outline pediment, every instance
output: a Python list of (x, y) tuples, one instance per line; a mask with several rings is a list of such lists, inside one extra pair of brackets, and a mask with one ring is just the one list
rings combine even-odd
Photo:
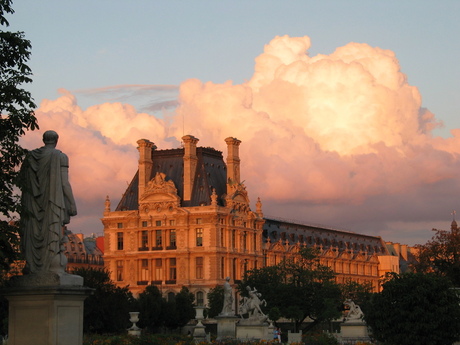
[(154, 178), (151, 179), (147, 184), (144, 193), (140, 197), (140, 203), (149, 202), (175, 202), (181, 200), (177, 194), (177, 188), (172, 180), (166, 180), (166, 174), (157, 172)]

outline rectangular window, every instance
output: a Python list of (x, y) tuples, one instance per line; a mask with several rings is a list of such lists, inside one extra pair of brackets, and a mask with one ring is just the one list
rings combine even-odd
[(117, 281), (123, 281), (123, 261), (121, 260), (117, 260), (116, 263), (117, 268), (117, 272), (116, 277)]
[(170, 231), (170, 247), (176, 247), (176, 230), (172, 229)]
[(157, 220), (156, 222), (156, 226), (162, 226), (162, 221), (161, 220)]
[(123, 223), (117, 223), (117, 228), (121, 229), (122, 227), (123, 229)]
[(156, 239), (155, 241), (156, 247), (161, 247), (162, 245), (162, 230), (156, 230), (155, 235), (155, 239)]
[(162, 259), (155, 259), (155, 275), (154, 280), (161, 282), (163, 279), (162, 261)]
[(197, 228), (196, 231), (196, 246), (203, 246), (203, 229), (201, 228)]
[(123, 250), (124, 246), (123, 239), (123, 232), (117, 232), (117, 250)]
[(146, 221), (142, 221), (142, 227), (147, 227), (148, 226), (148, 222)]
[(196, 224), (202, 224), (202, 218), (197, 218), (196, 220)]
[(257, 235), (255, 232), (253, 235), (253, 250), (256, 251), (257, 249)]
[(173, 219), (171, 220), (169, 220), (169, 224), (170, 226), (174, 226), (175, 224), (175, 220)]
[(176, 272), (177, 274), (176, 267), (176, 258), (170, 258), (169, 261), (169, 279), (172, 280), (176, 280)]
[(145, 230), (141, 232), (141, 247), (144, 248), (148, 247), (148, 232), (149, 231)]
[(235, 249), (233, 248), (235, 248), (236, 234), (235, 230), (232, 230), (231, 237), (231, 248)]
[(203, 279), (203, 257), (197, 257), (196, 260), (196, 278), (199, 279)]
[(221, 268), (220, 277), (222, 280), (225, 276), (225, 258), (222, 257), (221, 260)]
[(148, 281), (149, 279), (149, 274), (148, 259), (141, 259), (141, 275), (140, 280), (143, 281)]
[(247, 248), (247, 233), (245, 232), (243, 232), (242, 239), (242, 249), (245, 251)]
[(220, 230), (220, 236), (221, 246), (224, 247), (225, 247), (225, 243), (224, 230), (222, 227)]

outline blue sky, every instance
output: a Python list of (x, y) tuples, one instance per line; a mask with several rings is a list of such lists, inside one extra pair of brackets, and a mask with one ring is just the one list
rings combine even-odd
[[(439, 140), (420, 137), (404, 128), (392, 138), (391, 124), (399, 128), (398, 116), (410, 123), (412, 118), (387, 112), (381, 137), (386, 149), (392, 150), (391, 160), (382, 148), (375, 149), (376, 142), (363, 143), (367, 150), (356, 160), (351, 159), (348, 152), (340, 152), (335, 156), (328, 151), (341, 144), (323, 145), (319, 153), (307, 153), (301, 167), (295, 156), (284, 158), (284, 171), (268, 160), (274, 157), (258, 155), (268, 167), (256, 175), (257, 167), (252, 161), (258, 151), (259, 138), (240, 128), (231, 134), (244, 140), (240, 150), (246, 161), (248, 190), (255, 191), (251, 201), (262, 195), (267, 214), (382, 236), (386, 240), (414, 244), (430, 239), (432, 227), (449, 228), (452, 209), (459, 208), (460, 182), (456, 169), (460, 166), (460, 131), (456, 138), (450, 131), (460, 128), (460, 69), (458, 61), (460, 54), (460, 2), (451, 0), (363, 1), (154, 1), (82, 0), (78, 1), (24, 0), (12, 3), (16, 13), (9, 17), (11, 30), (24, 31), (33, 47), (30, 65), (34, 74), (34, 83), (27, 87), (40, 107), (39, 120), (43, 127), (51, 124), (62, 133), (61, 147), (73, 161), (85, 167), (89, 158), (99, 169), (101, 181), (93, 175), (92, 182), (76, 167), (73, 174), (80, 211), (72, 224), (84, 233), (101, 232), (100, 218), (106, 194), (111, 194), (114, 206), (137, 168), (135, 142), (142, 136), (149, 138), (162, 149), (181, 141), (174, 118), (180, 87), (192, 93), (198, 90), (221, 93), (224, 99), (239, 93), (238, 85), (248, 86), (255, 73), (256, 59), (276, 36), (309, 37), (311, 41), (308, 56), (328, 55), (352, 42), (368, 44), (376, 52), (377, 47), (394, 52), (408, 85), (416, 87), (422, 98), (421, 107), (429, 110), (445, 126), (429, 131), (429, 136), (442, 136)], [(228, 113), (229, 122), (216, 125), (226, 111), (225, 105), (209, 102), (217, 111), (208, 118), (206, 109), (193, 112), (208, 101), (197, 94), (182, 105), (182, 113), (189, 111), (192, 125), (189, 132), (201, 138), (200, 144), (222, 149), (224, 134), (222, 129), (244, 119)], [(295, 125), (283, 132), (285, 123), (272, 111), (270, 119), (277, 123), (280, 137), (264, 143), (275, 151), (284, 145), (285, 135), (300, 144), (298, 154), (313, 140), (320, 144), (322, 139), (311, 132), (297, 132), (297, 127), (305, 125), (305, 119), (291, 119)], [(283, 178), (305, 185), (302, 195), (295, 196), (296, 186), (284, 186), (279, 189), (293, 192), (282, 197), (271, 194), (270, 182), (297, 169), (305, 170), (312, 161), (318, 170), (309, 174)], [(82, 158), (83, 140), (93, 145), (92, 157)], [(98, 152), (124, 158), (118, 162), (110, 162)], [(39, 144), (39, 134), (25, 142), (32, 147)], [(271, 124), (266, 122), (260, 133), (270, 133)], [(373, 124), (354, 118), (358, 127)], [(360, 131), (353, 139), (373, 134)], [(334, 161), (333, 170), (322, 163)], [(261, 114), (255, 111), (246, 116), (255, 118)], [(346, 173), (332, 177), (331, 171), (339, 173), (343, 169)], [(316, 190), (317, 182), (325, 186), (324, 190)], [(361, 183), (353, 182), (353, 176), (359, 176)], [(344, 142), (354, 135), (344, 134)], [(378, 160), (370, 162), (378, 150)], [(73, 144), (65, 143), (66, 134)], [(86, 139), (74, 141), (76, 135)], [(408, 137), (411, 147), (404, 146)], [(321, 79), (314, 84), (321, 88)], [(434, 148), (423, 152), (422, 147)]]
[[(419, 88), (423, 98), (423, 104), (445, 123), (447, 130), (438, 133), (448, 136), (448, 129), (459, 126), (460, 98), (456, 95), (460, 89), (460, 68), (457, 63), (460, 55), (459, 25), (460, 2), (452, 0), (438, 1), (272, 1), (136, 1), (129, 2), (115, 0), (81, 1), (42, 1), (24, 0), (14, 2), (15, 13), (10, 19), (11, 29), (24, 31), (33, 44), (33, 55), (30, 64), (34, 72), (34, 83), (30, 88), (38, 104), (44, 98), (56, 98), (59, 87), (72, 91), (128, 84), (144, 84), (177, 85), (187, 79), (192, 78), (219, 83), (230, 80), (238, 84), (251, 77), (255, 58), (272, 38), (278, 35), (301, 36), (307, 35), (313, 40), (309, 55), (332, 53), (336, 48), (351, 42), (363, 43), (394, 51), (410, 84)], [(97, 101), (82, 99), (82, 106)]]

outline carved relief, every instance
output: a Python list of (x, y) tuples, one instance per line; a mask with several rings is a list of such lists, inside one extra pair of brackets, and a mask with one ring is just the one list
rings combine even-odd
[(177, 194), (177, 190), (173, 181), (172, 180), (166, 181), (165, 176), (166, 178), (166, 174), (159, 172), (157, 172), (154, 178), (147, 183), (146, 189), (146, 193), (149, 192), (153, 192), (172, 193)]

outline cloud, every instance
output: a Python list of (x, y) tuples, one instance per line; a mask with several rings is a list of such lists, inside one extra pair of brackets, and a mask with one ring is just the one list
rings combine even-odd
[(73, 219), (71, 225), (73, 229), (87, 233), (101, 231), (102, 227), (99, 220), (102, 216), (106, 194), (111, 197), (115, 207), (126, 187), (133, 177), (137, 169), (138, 153), (136, 149), (136, 141), (141, 138), (151, 138), (161, 147), (168, 147), (172, 144), (164, 140), (167, 138), (167, 130), (163, 120), (144, 113), (137, 113), (132, 105), (117, 103), (104, 103), (82, 110), (77, 103), (75, 96), (65, 90), (60, 90), (61, 96), (55, 100), (44, 100), (36, 112), (40, 127), (39, 131), (29, 132), (22, 140), (23, 146), (30, 149), (42, 146), (41, 137), (44, 131), (51, 129), (55, 130), (60, 136), (57, 148), (69, 155), (70, 165), (70, 179), (77, 203), (79, 215)]
[[(267, 211), (272, 215), (340, 227), (375, 235), (384, 234), (386, 240), (421, 239), (436, 220), (447, 218), (460, 192), (460, 129), (452, 129), (452, 138), (433, 137), (432, 131), (441, 124), (428, 109), (422, 108), (421, 96), (416, 87), (409, 84), (393, 52), (361, 43), (349, 43), (329, 55), (308, 56), (309, 37), (274, 37), (256, 59), (253, 77), (243, 84), (203, 82), (196, 79), (185, 80), (178, 88), (171, 86), (122, 86), (86, 91), (103, 101), (84, 110), (77, 104), (75, 96), (65, 90), (56, 101), (44, 101), (37, 112), (42, 131), (53, 128), (61, 135), (60, 148), (70, 156), (72, 182), (76, 193), (90, 213), (101, 217), (105, 194), (121, 195), (137, 169), (136, 141), (141, 138), (151, 139), (161, 149), (177, 147), (183, 134), (192, 134), (200, 139), (199, 146), (211, 146), (226, 152), (224, 139), (230, 135), (241, 140), (242, 175), (253, 202), (260, 196)], [(25, 140), (29, 147), (38, 145), (38, 135), (28, 134)], [(135, 101), (138, 106), (117, 102), (124, 98)], [(404, 224), (409, 235), (403, 237)], [(150, 109), (148, 114), (138, 109)], [(75, 223), (84, 226), (86, 220)]]

